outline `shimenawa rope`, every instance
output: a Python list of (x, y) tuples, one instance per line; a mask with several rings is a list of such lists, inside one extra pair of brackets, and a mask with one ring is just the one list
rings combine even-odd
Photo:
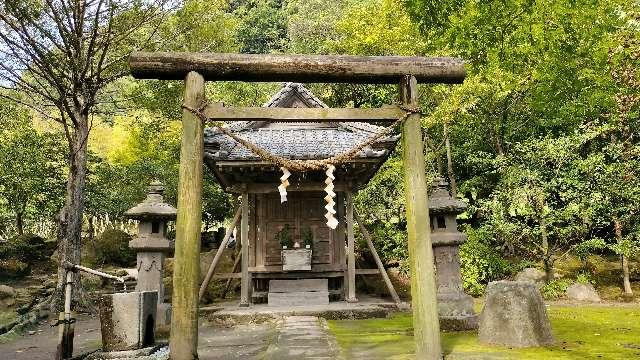
[[(231, 131), (215, 121), (212, 125), (221, 132), (230, 137), (251, 151), (263, 160), (279, 166), (284, 174), (280, 179), (282, 184), (278, 188), (281, 198), (281, 202), (287, 201), (287, 193), (286, 189), (289, 184), (290, 171), (304, 172), (309, 171), (319, 171), (326, 170), (327, 178), (325, 182), (327, 186), (324, 191), (328, 194), (325, 198), (327, 212), (325, 216), (327, 219), (327, 224), (330, 228), (335, 229), (339, 223), (334, 216), (335, 213), (334, 204), (335, 193), (333, 191), (334, 185), (333, 185), (335, 165), (341, 164), (354, 158), (362, 150), (390, 132), (400, 123), (407, 119), (411, 114), (420, 113), (420, 109), (416, 107), (400, 107), (406, 112), (392, 124), (382, 129), (363, 142), (344, 152), (325, 159), (294, 160), (275, 155), (264, 149), (238, 136)], [(190, 112), (200, 119), (204, 123), (213, 121), (206, 117), (202, 112), (207, 105), (206, 101), (200, 108), (195, 109), (183, 103), (182, 107)]]

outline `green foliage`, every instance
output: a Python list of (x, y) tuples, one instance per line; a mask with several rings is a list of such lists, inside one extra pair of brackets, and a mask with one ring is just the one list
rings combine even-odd
[(283, 49), (286, 43), (286, 15), (282, 8), (283, 4), (283, 0), (248, 0), (243, 2), (234, 12), (241, 20), (236, 36), (241, 45), (240, 52), (245, 53), (267, 53), (276, 52)]
[(0, 131), (0, 195), (0, 212), (7, 211), (14, 220), (12, 226), (8, 224), (0, 224), (0, 231), (4, 231), (10, 234), (20, 233), (32, 229), (41, 218), (52, 218), (62, 204), (64, 191), (64, 172), (63, 153), (64, 149), (57, 134), (46, 133), (35, 128), (28, 117), (26, 112), (14, 105), (5, 101), (0, 101), (0, 123), (6, 124)]
[(500, 252), (489, 246), (490, 233), (486, 229), (476, 230), (467, 225), (464, 230), (469, 239), (459, 247), (459, 252), (464, 291), (473, 296), (480, 296), (484, 293), (487, 282), (503, 278), (509, 275), (513, 270), (510, 263), (501, 256)]
[(18, 278), (26, 276), (30, 274), (31, 270), (30, 264), (16, 259), (10, 259), (6, 260), (0, 260), (0, 275), (4, 278)]
[(307, 244), (312, 250), (314, 244), (313, 239), (314, 241), (313, 233), (310, 227), (306, 226), (302, 231), (302, 238), (303, 244), (306, 248)]
[(275, 238), (283, 248), (286, 247), (289, 249), (293, 248), (294, 242), (293, 244), (293, 239), (291, 233), (291, 229), (289, 225), (290, 224), (285, 224), (283, 228), (278, 231), (275, 236)]
[(592, 275), (586, 272), (581, 272), (577, 274), (575, 282), (581, 284), (593, 284), (594, 282)]
[(129, 241), (133, 238), (125, 232), (115, 229), (107, 229), (95, 239), (95, 253), (97, 264), (110, 264), (127, 267), (135, 264), (136, 252), (129, 248)]
[(571, 285), (571, 281), (566, 279), (555, 279), (543, 285), (543, 286), (540, 290), (542, 295), (544, 299), (549, 300), (555, 300), (564, 297), (566, 293), (567, 288)]
[(46, 258), (52, 254), (44, 239), (36, 235), (30, 234), (22, 234), (14, 237), (3, 243), (0, 243), (0, 260), (7, 260), (14, 259), (25, 263), (32, 264)]

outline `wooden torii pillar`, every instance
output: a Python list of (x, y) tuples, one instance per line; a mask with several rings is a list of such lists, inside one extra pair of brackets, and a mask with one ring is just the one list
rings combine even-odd
[[(460, 59), (391, 56), (385, 57), (247, 54), (176, 53), (133, 53), (130, 58), (131, 74), (140, 79), (185, 80), (185, 105), (197, 109), (204, 106), (204, 82), (232, 80), (261, 82), (275, 81), (366, 83), (400, 83), (400, 92), (403, 106), (418, 107), (417, 81), (432, 83), (461, 83), (465, 76), (464, 64)], [(173, 284), (173, 311), (170, 340), (171, 360), (197, 360), (198, 294), (203, 152), (203, 123), (186, 108), (183, 113), (183, 125), (178, 192), (178, 207)], [(435, 282), (435, 271), (430, 236), (424, 158), (420, 125), (420, 114), (414, 113), (405, 120), (403, 130), (403, 163), (405, 167), (405, 178), (408, 242), (412, 282), (411, 286), (416, 359), (442, 359), (441, 352)], [(251, 119), (264, 119), (277, 121), (392, 121), (398, 118), (398, 111), (386, 109), (311, 109), (227, 108), (228, 117), (215, 117), (221, 121), (245, 121)], [(213, 113), (221, 115), (220, 109), (209, 109)]]

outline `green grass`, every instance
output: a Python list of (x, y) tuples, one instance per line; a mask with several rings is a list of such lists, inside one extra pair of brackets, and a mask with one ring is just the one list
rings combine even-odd
[[(442, 346), (447, 359), (621, 359), (640, 358), (640, 307), (590, 306), (571, 307), (551, 306), (548, 311), (556, 343), (553, 347), (514, 349), (503, 347), (482, 345), (478, 343), (476, 332), (442, 333)], [(411, 316), (407, 314), (397, 314), (388, 319), (346, 320), (329, 321), (329, 327), (336, 337), (345, 357), (349, 359), (413, 359), (414, 346), (411, 331)]]

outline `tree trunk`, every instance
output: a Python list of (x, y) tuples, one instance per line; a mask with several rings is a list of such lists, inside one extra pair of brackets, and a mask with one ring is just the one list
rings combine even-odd
[(451, 196), (455, 199), (457, 196), (457, 187), (456, 180), (453, 168), (452, 159), (451, 149), (449, 137), (448, 127), (446, 123), (444, 123), (443, 128), (445, 143), (447, 162), (447, 169), (449, 181), (451, 189)]
[[(89, 131), (88, 122), (88, 113), (77, 112), (73, 115), (76, 122), (74, 130), (70, 135), (69, 143), (67, 190), (65, 204), (58, 216), (59, 227), (58, 232), (58, 250), (60, 262), (58, 269), (58, 288), (51, 305), (52, 311), (59, 312), (63, 304), (63, 288), (65, 280), (65, 271), (62, 265), (65, 261), (75, 264), (79, 264), (81, 259), (81, 239), (82, 217), (84, 209), (84, 195), (87, 165), (87, 144)], [(81, 295), (79, 276), (76, 272), (74, 276), (74, 284), (72, 292), (72, 301), (78, 302)]]
[[(628, 260), (625, 254), (621, 254), (621, 264), (623, 276), (623, 283), (624, 295), (632, 297), (633, 293), (630, 282), (630, 274), (629, 269)], [(614, 230), (616, 239), (619, 244), (622, 242), (622, 224), (618, 219), (614, 219)]]
[(24, 228), (23, 213), (22, 211), (18, 211), (17, 213), (16, 211), (16, 222), (17, 234), (19, 235), (23, 235), (24, 233)]
[(543, 256), (543, 260), (545, 275), (545, 281), (548, 283), (554, 279), (554, 272), (552, 255), (550, 249), (548, 241), (548, 236), (546, 228), (546, 221), (542, 215), (540, 218), (540, 223), (542, 240)]

